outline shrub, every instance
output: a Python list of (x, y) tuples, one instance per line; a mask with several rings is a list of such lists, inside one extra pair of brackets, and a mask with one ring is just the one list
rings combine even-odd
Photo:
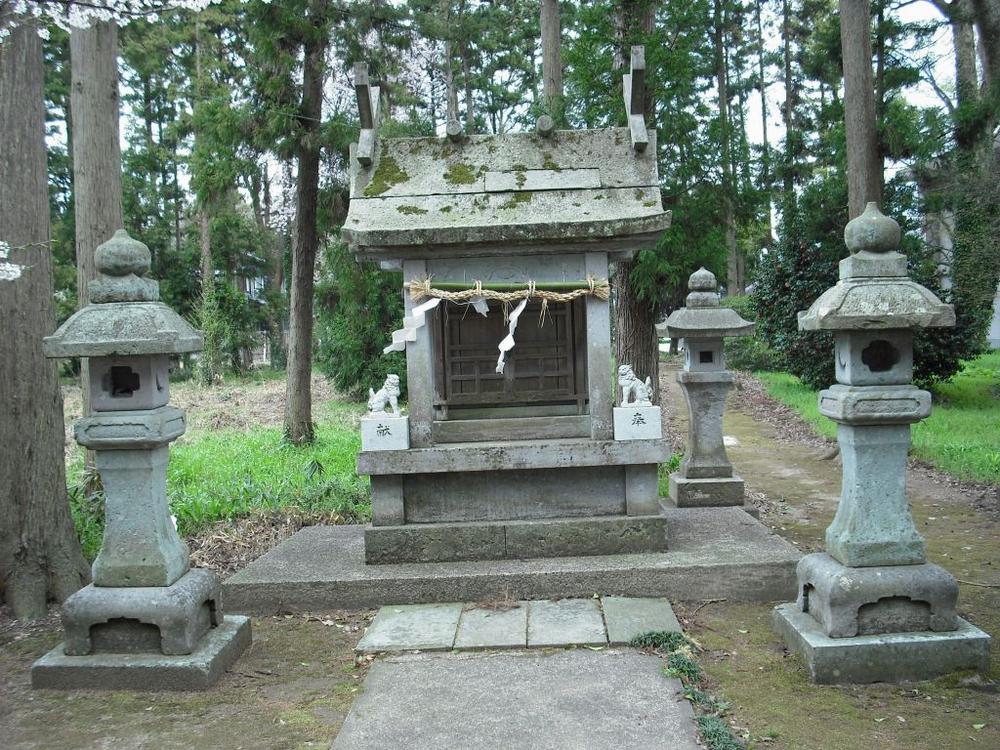
[[(725, 340), (725, 357), (728, 368), (750, 372), (759, 371), (772, 371), (778, 368), (778, 355), (759, 334), (755, 328), (750, 336), (730, 337)], [(751, 296), (733, 296), (722, 299), (722, 305), (734, 309), (745, 319), (753, 322), (758, 318)]]
[(365, 397), (369, 388), (378, 389), (389, 372), (399, 375), (402, 389), (405, 394), (406, 369), (404, 356), (400, 353), (383, 354), (383, 348), (391, 341), (391, 332), (403, 326), (402, 274), (381, 272), (375, 263), (356, 261), (344, 243), (336, 240), (324, 252), (320, 281), (316, 289), (317, 312), (317, 364), (330, 378), (338, 390), (354, 398)]

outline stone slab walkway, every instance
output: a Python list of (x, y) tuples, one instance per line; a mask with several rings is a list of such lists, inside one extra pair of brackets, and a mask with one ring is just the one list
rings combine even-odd
[(699, 750), (693, 713), (678, 681), (664, 676), (660, 659), (631, 650), (608, 650), (601, 651), (517, 652), (466, 654), (411, 654), (386, 657), (375, 662), (333, 746), (333, 750), (385, 750), (390, 747), (411, 750), (471, 749), (482, 750), (608, 750), (616, 747), (631, 750)]
[(680, 632), (681, 629), (668, 600), (660, 598), (603, 597), (599, 598), (503, 602), (492, 606), (455, 603), (415, 605), (393, 605), (382, 607), (355, 650), (363, 653), (412, 651), (426, 651), (619, 645), (626, 644), (638, 635), (652, 631)]

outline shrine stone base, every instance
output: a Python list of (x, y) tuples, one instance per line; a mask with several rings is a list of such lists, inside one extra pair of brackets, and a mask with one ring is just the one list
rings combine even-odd
[(193, 654), (170, 656), (155, 653), (99, 653), (82, 656), (66, 656), (62, 642), (32, 665), (31, 675), (32, 687), (46, 689), (146, 690), (150, 691), (201, 690), (211, 687), (251, 644), (251, 628), (249, 618), (238, 615), (226, 615), (223, 621), (204, 636)]
[(720, 599), (747, 602), (779, 601), (793, 598), (796, 590), (795, 567), (801, 555), (796, 548), (739, 508), (665, 508), (664, 512), (669, 542), (667, 552), (615, 555), (366, 565), (363, 526), (312, 526), (303, 529), (223, 583), (223, 600), (227, 611), (256, 614), (374, 608), (390, 604), (590, 597), (595, 593), (611, 596), (665, 597), (673, 601)]
[(686, 478), (675, 472), (669, 476), (669, 497), (672, 504), (677, 508), (699, 507), (740, 506), (744, 505), (744, 481), (738, 476), (715, 478)]
[(438, 562), (584, 556), (663, 552), (667, 550), (667, 524), (664, 515), (617, 516), (530, 520), (522, 521), (409, 524), (394, 526), (370, 526), (365, 529), (365, 559), (368, 564)]
[(895, 633), (844, 638), (831, 638), (825, 635), (820, 624), (808, 614), (801, 612), (795, 603), (784, 603), (772, 611), (772, 625), (790, 649), (800, 654), (805, 662), (812, 682), (823, 684), (835, 684), (912, 681), (929, 679), (962, 670), (974, 670), (985, 673), (989, 670), (990, 636), (960, 617), (956, 631)]

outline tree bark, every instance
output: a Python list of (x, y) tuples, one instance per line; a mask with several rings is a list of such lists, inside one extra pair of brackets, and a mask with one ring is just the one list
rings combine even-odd
[(7, 260), (20, 267), (20, 276), (13, 280), (0, 277), (0, 319), (5, 323), (0, 351), (0, 392), (5, 403), (0, 429), (0, 587), (16, 618), (44, 618), (49, 597), (61, 601), (89, 581), (89, 570), (81, 552), (68, 507), (65, 477), (63, 410), (56, 364), (42, 355), (42, 338), (55, 328), (45, 136), (43, 45), (32, 26), (16, 26), (0, 48), (0, 193), (0, 240), (13, 248)]
[(972, 6), (975, 13), (977, 27), (984, 60), (984, 75), (985, 81), (995, 100), (1000, 98), (1000, 0), (971, 0)]
[[(94, 253), (97, 246), (110, 239), (115, 231), (123, 227), (120, 142), (119, 137), (118, 38), (117, 26), (112, 22), (99, 22), (88, 28), (73, 29), (70, 35), (71, 66), (72, 70), (71, 107), (74, 125), (73, 136), (74, 201), (78, 302), (81, 307), (88, 303), (88, 282), (95, 278)], [(83, 415), (90, 415), (89, 374), (86, 359), (80, 363)], [(92, 465), (93, 453), (88, 451), (88, 464)]]
[(713, 22), (714, 28), (714, 62), (719, 104), (719, 112), (722, 179), (722, 208), (727, 261), (727, 293), (731, 295), (744, 293), (744, 285), (741, 280), (735, 222), (733, 173), (731, 159), (731, 129), (729, 107), (728, 73), (725, 56), (725, 24), (721, 0), (714, 0)]
[(853, 219), (864, 211), (867, 202), (875, 201), (881, 204), (882, 194), (883, 170), (878, 141), (872, 67), (870, 0), (839, 0), (845, 96), (844, 102), (847, 148), (847, 167), (849, 206), (849, 218)]
[[(317, 133), (322, 115), (322, 100), (327, 42), (326, 35), (316, 28), (304, 44), (304, 58), (301, 112), (303, 134), (298, 149), (298, 168), (296, 230), (292, 261), (290, 308), (290, 334), (288, 354), (288, 371), (284, 428), (286, 439), (295, 444), (310, 443), (315, 438), (311, 414), (311, 384), (314, 274), (318, 242), (317, 219), (320, 150)], [(317, 17), (314, 22), (321, 27), (321, 20)]]
[(563, 100), (563, 74), (561, 56), (561, 30), (559, 0), (541, 0), (540, 19), (542, 51), (543, 103), (546, 112), (559, 123), (564, 122)]
[[(629, 364), (640, 379), (650, 378), (653, 384), (653, 403), (659, 403), (658, 372), (659, 355), (655, 328), (657, 309), (649, 301), (640, 299), (631, 284), (631, 276), (636, 260), (618, 261), (612, 278), (615, 330), (615, 356), (618, 364)], [(617, 41), (614, 60), (616, 70), (624, 70), (629, 64), (631, 43), (636, 39), (653, 31), (655, 18), (655, 3), (650, 0), (621, 0), (617, 21)], [(650, 113), (652, 100), (651, 88), (647, 78), (645, 112)], [(616, 403), (620, 403), (620, 391), (616, 396)]]
[(761, 5), (763, 0), (755, 0), (755, 20), (757, 32), (757, 40), (758, 72), (761, 101), (762, 149), (762, 181), (768, 197), (766, 215), (766, 222), (764, 234), (762, 241), (763, 247), (769, 248), (773, 240), (773, 231), (771, 215), (772, 199), (771, 156), (768, 128), (768, 119), (767, 86), (765, 72), (765, 57)]

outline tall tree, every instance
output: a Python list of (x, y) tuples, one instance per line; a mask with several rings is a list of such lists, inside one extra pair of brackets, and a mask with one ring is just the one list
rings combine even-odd
[(839, 0), (839, 4), (844, 83), (844, 110), (847, 144), (847, 168), (849, 217), (854, 218), (864, 211), (868, 201), (882, 202), (883, 166), (876, 126), (876, 112), (872, 65), (871, 26), (871, 9), (869, 0)]
[(543, 109), (559, 123), (564, 119), (563, 94), (563, 75), (561, 53), (561, 28), (559, 0), (541, 0), (540, 17), (542, 52)]
[[(655, 329), (657, 306), (653, 301), (641, 296), (631, 278), (638, 259), (618, 261), (612, 280), (614, 307), (616, 361), (621, 364), (630, 364), (640, 379), (650, 378), (658, 384), (658, 339)], [(652, 0), (620, 0), (616, 22), (616, 43), (614, 65), (615, 71), (626, 71), (629, 65), (631, 46), (653, 31), (656, 5)], [(648, 115), (652, 109), (652, 87), (647, 83), (645, 92), (646, 98), (643, 111)], [(659, 404), (659, 387), (653, 387), (653, 402)]]
[(719, 133), (721, 157), (723, 226), (727, 258), (727, 293), (731, 295), (744, 293), (745, 289), (741, 271), (743, 265), (739, 256), (740, 250), (737, 245), (732, 156), (732, 127), (730, 113), (729, 75), (726, 61), (726, 21), (722, 0), (713, 0), (713, 16), (715, 51), (714, 55), (719, 114)]
[(301, 131), (298, 149), (298, 171), (296, 225), (292, 261), (290, 309), (290, 330), (284, 431), (287, 439), (294, 444), (312, 443), (314, 436), (311, 405), (311, 389), (314, 275), (318, 243), (317, 212), (319, 193), (319, 174), (320, 146), (318, 135), (323, 109), (323, 90), (328, 33), (325, 0), (313, 0), (310, 4), (310, 15), (303, 39), (303, 77), (301, 102), (298, 115)]
[[(45, 131), (43, 45), (31, 24), (17, 24), (0, 46), (0, 184), (0, 320), (4, 320), (4, 335), (0, 350), (0, 389), (5, 405), (0, 427), (0, 587), (16, 618), (45, 617), (49, 597), (61, 601), (89, 581), (89, 572), (76, 537), (67, 501), (65, 477), (62, 398), (55, 363), (42, 356), (42, 338), (54, 329)], [(0, 24), (12, 22), (0, 12)]]
[[(110, 239), (114, 232), (123, 227), (121, 165), (119, 130), (118, 27), (114, 21), (102, 21), (85, 28), (74, 28), (70, 34), (70, 47), (72, 75), (71, 106), (73, 125), (72, 144), (78, 302), (81, 307), (87, 303), (88, 284), (96, 275), (94, 252), (97, 246)], [(81, 369), (83, 415), (90, 414), (88, 366), (83, 361)]]

